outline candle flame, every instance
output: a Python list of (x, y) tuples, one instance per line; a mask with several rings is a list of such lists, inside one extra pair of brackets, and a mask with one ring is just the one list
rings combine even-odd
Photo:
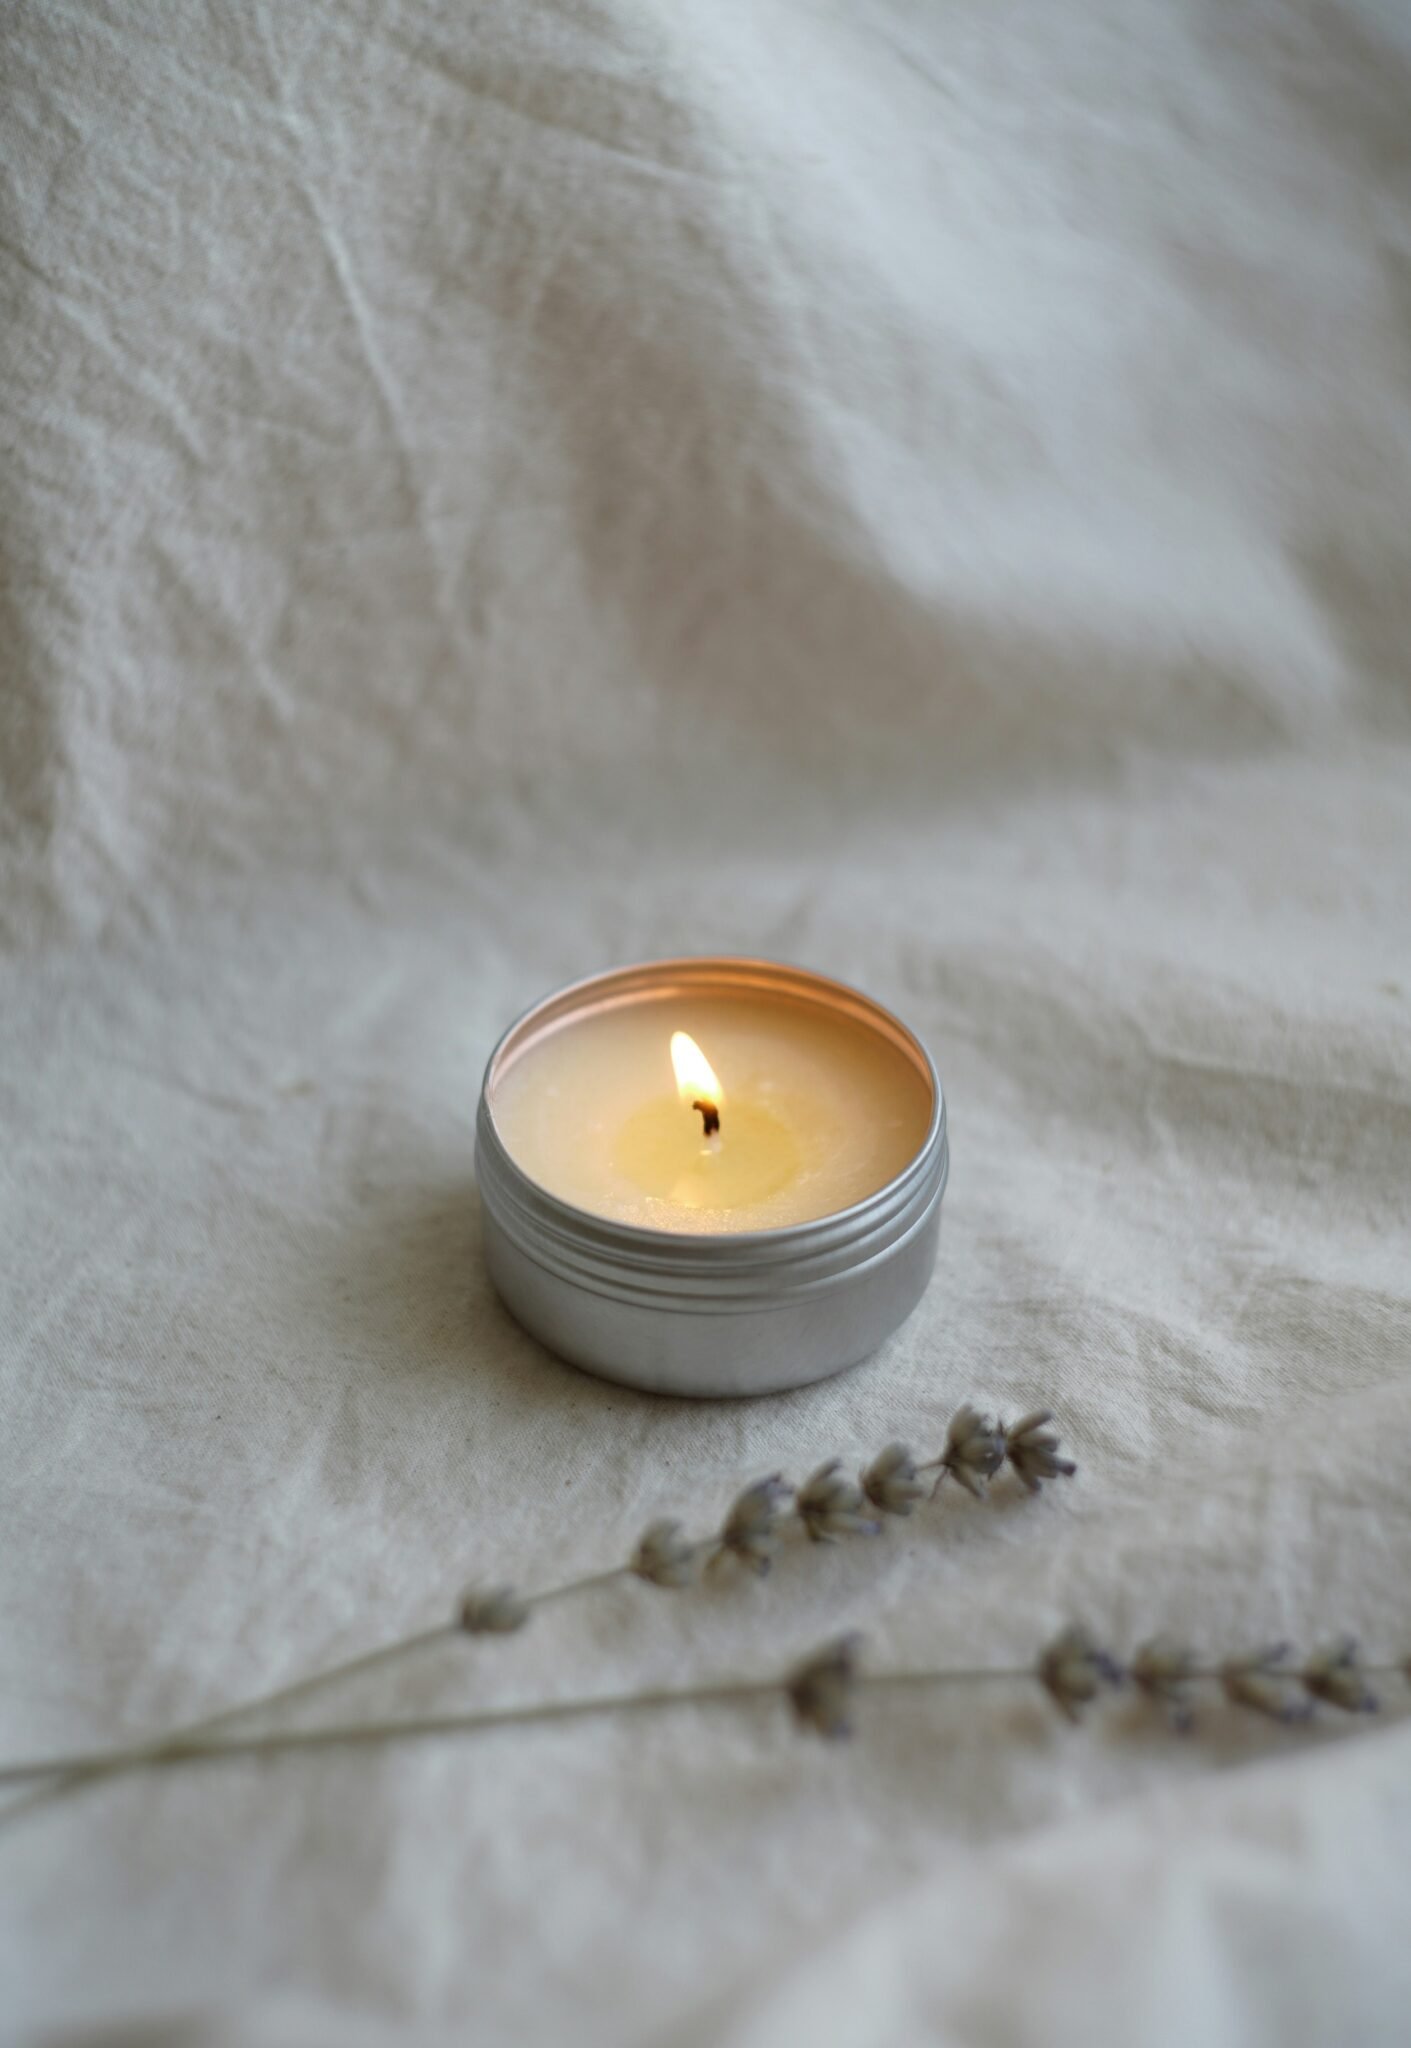
[(686, 1032), (676, 1031), (671, 1035), (670, 1050), (679, 1093), (683, 1102), (693, 1106), (703, 1101), (718, 1110), (724, 1102), (723, 1090), (713, 1070), (695, 1041)]

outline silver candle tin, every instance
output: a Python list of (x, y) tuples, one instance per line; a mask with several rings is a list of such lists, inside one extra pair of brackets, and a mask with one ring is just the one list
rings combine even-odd
[[(933, 1271), (949, 1160), (944, 1097), (934, 1065), (922, 1043), (886, 1010), (850, 987), (805, 970), (746, 958), (686, 958), (626, 967), (568, 987), (534, 1006), (505, 1033), (489, 1059), (479, 1102), (476, 1147), (486, 1262), (497, 1292), (522, 1326), (555, 1353), (601, 1377), (652, 1392), (701, 1397), (760, 1395), (808, 1384), (856, 1363), (873, 1352), (915, 1307)], [(932, 1090), (932, 1115), (920, 1149), (898, 1177), (847, 1210), (797, 1225), (726, 1236), (651, 1231), (580, 1210), (552, 1195), (521, 1171), (502, 1144), (491, 1107), (498, 1072), (531, 1041), (578, 1016), (674, 993), (740, 994), (751, 990), (826, 1007), (881, 1033), (915, 1062)]]

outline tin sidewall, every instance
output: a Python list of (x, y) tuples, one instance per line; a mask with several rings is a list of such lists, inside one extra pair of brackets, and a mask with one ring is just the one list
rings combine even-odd
[(876, 1259), (775, 1305), (684, 1313), (667, 1299), (655, 1302), (629, 1301), (575, 1282), (540, 1264), (503, 1230), (489, 1205), (484, 1209), (484, 1252), (491, 1279), (508, 1310), (530, 1334), (561, 1358), (615, 1383), (654, 1393), (701, 1398), (739, 1398), (781, 1392), (829, 1377), (870, 1357), (913, 1311), (931, 1278), (937, 1251), (943, 1190), (939, 1185), (914, 1226)]

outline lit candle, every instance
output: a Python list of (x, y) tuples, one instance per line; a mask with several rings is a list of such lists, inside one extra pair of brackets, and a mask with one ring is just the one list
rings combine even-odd
[(629, 1385), (695, 1395), (767, 1392), (815, 1379), (866, 1356), (911, 1311), (932, 1273), (948, 1159), (943, 1098), (926, 1050), (893, 1016), (855, 991), (798, 969), (729, 959), (673, 961), (608, 973), (546, 999), (506, 1033), (488, 1064), (476, 1128), (486, 1261), (501, 1297), (524, 1326), (562, 1356)]
[(922, 1145), (933, 1106), (928, 1079), (903, 1049), (849, 1016), (761, 993), (689, 995), (665, 992), (655, 1000), (599, 1010), (549, 1034), (513, 1062), (495, 1088), (491, 1112), (510, 1157), (539, 1185), (574, 1207), (649, 1229), (714, 1234), (778, 1228), (845, 1210), (893, 1178)]

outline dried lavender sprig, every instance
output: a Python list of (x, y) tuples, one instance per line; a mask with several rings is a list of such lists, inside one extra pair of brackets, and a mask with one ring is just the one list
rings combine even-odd
[[(196, 1741), (236, 1725), (247, 1716), (289, 1706), (324, 1688), (428, 1645), (460, 1636), (518, 1632), (538, 1607), (633, 1575), (668, 1590), (693, 1585), (702, 1564), (731, 1556), (762, 1577), (769, 1571), (792, 1512), (812, 1540), (833, 1542), (847, 1535), (876, 1534), (882, 1525), (864, 1511), (869, 1504), (884, 1514), (907, 1515), (926, 1490), (912, 1455), (905, 1445), (891, 1444), (862, 1472), (858, 1486), (844, 1475), (836, 1458), (817, 1470), (797, 1495), (779, 1473), (750, 1485), (736, 1498), (719, 1533), (711, 1538), (689, 1539), (675, 1522), (656, 1522), (643, 1534), (628, 1563), (525, 1595), (511, 1585), (468, 1589), (459, 1601), (454, 1621), (401, 1638), (190, 1723), (177, 1732), (183, 1741)], [(977, 1496), (1007, 1454), (1003, 1432), (967, 1403), (951, 1422), (946, 1449), (934, 1464), (951, 1471)], [(1045, 1409), (1016, 1426), (1016, 1433), (1052, 1420)], [(1053, 1469), (1068, 1475), (1075, 1469), (1068, 1460), (1056, 1460)], [(1039, 1489), (1009, 1453), (1031, 1491)]]
[[(544, 1703), (450, 1715), (415, 1717), (201, 1740), (178, 1736), (147, 1744), (0, 1766), (0, 1787), (58, 1774), (84, 1779), (144, 1768), (164, 1768), (184, 1763), (467, 1733), (600, 1715), (690, 1705), (738, 1704), (782, 1694), (789, 1702), (799, 1723), (831, 1739), (849, 1734), (857, 1691), (1039, 1681), (1070, 1720), (1105, 1686), (1122, 1682), (1124, 1668), (1081, 1629), (1067, 1628), (1044, 1649), (1036, 1663), (1023, 1666), (948, 1667), (868, 1672), (859, 1663), (860, 1638), (850, 1634), (827, 1644), (780, 1677)], [(1226, 1686), (1233, 1667), (1263, 1668), (1270, 1661), (1269, 1652), (1212, 1666), (1182, 1665), (1182, 1682), (1216, 1681)], [(1411, 1678), (1411, 1657), (1388, 1664), (1355, 1664), (1360, 1678), (1398, 1674)], [(1302, 1667), (1306, 1683), (1326, 1666), (1327, 1652)], [(1340, 1668), (1346, 1668), (1346, 1641), (1333, 1646)], [(1240, 1703), (1268, 1712), (1260, 1700), (1240, 1698)], [(1134, 1675), (1149, 1645), (1132, 1661)], [(1273, 1659), (1282, 1677), (1284, 1659)]]

